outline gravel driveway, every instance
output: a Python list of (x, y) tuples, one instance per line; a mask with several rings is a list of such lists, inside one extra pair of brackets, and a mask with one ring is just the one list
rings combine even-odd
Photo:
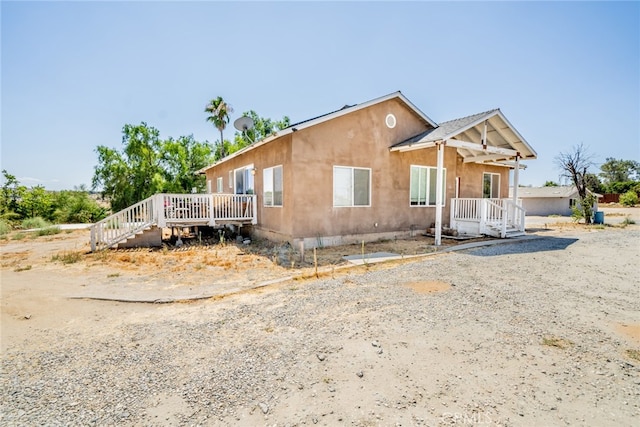
[(587, 232), (573, 231), (548, 235), (540, 239), (443, 254), (392, 267), (319, 280), (295, 281), (223, 299), (177, 304), (149, 305), (77, 300), (83, 311), (64, 328), (40, 329), (11, 345), (2, 355), (0, 425), (267, 425), (290, 426), (313, 425), (387, 426), (484, 425), (543, 426), (555, 425), (632, 426), (640, 419), (640, 281), (638, 277), (640, 226)]

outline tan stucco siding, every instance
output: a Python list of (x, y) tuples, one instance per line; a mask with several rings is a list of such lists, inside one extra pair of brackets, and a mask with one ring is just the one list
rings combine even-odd
[(460, 181), (459, 198), (483, 198), (483, 177), (484, 173), (500, 174), (500, 198), (507, 198), (509, 193), (509, 173), (510, 169), (506, 167), (485, 165), (473, 163), (463, 163), (462, 158), (458, 158), (458, 174)]
[[(257, 209), (259, 225), (266, 230), (289, 234), (291, 233), (293, 205), (292, 195), (294, 178), (292, 174), (291, 159), (291, 135), (287, 135), (248, 152), (243, 155), (230, 159), (225, 162), (206, 171), (207, 180), (212, 180), (212, 190), (216, 192), (216, 178), (223, 177), (223, 193), (234, 193), (234, 188), (229, 186), (229, 172), (253, 164), (256, 172), (254, 176), (254, 189), (257, 196)], [(265, 168), (275, 167), (281, 164), (283, 168), (283, 207), (265, 207), (263, 196), (263, 172)]]
[[(410, 208), (409, 201), (410, 160), (408, 155), (388, 151), (391, 145), (425, 130), (426, 125), (395, 100), (376, 105), (303, 131), (294, 133), (293, 154), (295, 181), (296, 220), (293, 229), (293, 238), (373, 233), (408, 230), (414, 225), (429, 225), (428, 212), (435, 208)], [(371, 169), (371, 205), (364, 207), (333, 207), (333, 169), (335, 165)], [(388, 113), (395, 114), (397, 125), (389, 129), (384, 122)], [(429, 165), (435, 166), (435, 154), (431, 155), (421, 153), (417, 156), (428, 156)], [(403, 164), (403, 157), (407, 159)]]

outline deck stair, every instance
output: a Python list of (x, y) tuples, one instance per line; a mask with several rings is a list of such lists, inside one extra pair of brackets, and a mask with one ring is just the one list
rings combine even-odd
[(515, 202), (510, 199), (502, 199), (478, 198), (470, 199), (454, 198), (451, 203), (451, 227), (462, 233), (472, 235), (484, 235), (502, 238), (507, 238), (525, 235), (525, 211), (521, 205), (521, 201)]
[(129, 240), (139, 238), (149, 231), (167, 227), (213, 226), (229, 223), (239, 225), (257, 223), (256, 195), (216, 194), (175, 194), (159, 193), (111, 215), (91, 226), (91, 250), (95, 251), (112, 247)]

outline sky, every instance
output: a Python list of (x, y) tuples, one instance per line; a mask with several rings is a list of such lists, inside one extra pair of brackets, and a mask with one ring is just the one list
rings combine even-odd
[[(569, 152), (582, 143), (594, 157), (596, 174), (606, 158), (640, 160), (640, 2), (301, 2), (123, 2), (16, 2), (0, 2), (1, 25), (1, 166), (26, 186), (42, 185), (51, 190), (72, 189), (83, 184), (90, 187), (100, 145), (121, 149), (123, 125), (144, 122), (158, 129), (162, 138), (193, 135), (196, 140), (214, 142), (220, 133), (206, 120), (204, 108), (209, 100), (221, 95), (233, 108), (232, 122), (245, 111), (254, 110), (261, 116), (276, 119), (289, 116), (293, 123), (399, 91), (436, 123), (498, 108), (539, 155), (520, 175), (520, 184), (539, 186), (550, 180), (558, 182), (560, 172), (553, 159), (561, 152)], [(231, 139), (234, 129), (230, 124), (224, 136)]]

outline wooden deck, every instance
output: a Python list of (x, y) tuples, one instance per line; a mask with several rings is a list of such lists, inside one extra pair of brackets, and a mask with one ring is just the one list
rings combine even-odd
[(155, 226), (162, 228), (169, 227), (208, 226), (213, 227), (226, 224), (257, 224), (257, 208), (255, 195), (217, 194), (170, 194), (162, 193), (150, 197), (108, 217), (94, 224), (91, 228), (91, 251), (111, 247)]

